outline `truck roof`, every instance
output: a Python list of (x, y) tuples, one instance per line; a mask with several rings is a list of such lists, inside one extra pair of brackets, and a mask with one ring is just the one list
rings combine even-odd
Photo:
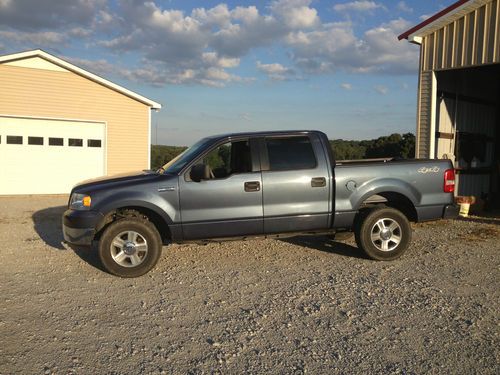
[(231, 133), (227, 133), (206, 137), (206, 139), (218, 139), (223, 138), (244, 137), (260, 137), (272, 135), (283, 135), (308, 134), (315, 133), (324, 134), (323, 132), (316, 130), (279, 130), (275, 131), (263, 131), (249, 132)]

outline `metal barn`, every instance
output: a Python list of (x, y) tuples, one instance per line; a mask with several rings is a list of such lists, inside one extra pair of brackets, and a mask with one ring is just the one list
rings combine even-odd
[(500, 161), (500, 38), (499, 34), (500, 0), (460, 0), (402, 34), (398, 37), (420, 45), (420, 60), (417, 111), (417, 134), (416, 157), (425, 158), (447, 158), (453, 160), (457, 175), (457, 195), (472, 195), (486, 199), (491, 206), (499, 207), (500, 203), (499, 187)]

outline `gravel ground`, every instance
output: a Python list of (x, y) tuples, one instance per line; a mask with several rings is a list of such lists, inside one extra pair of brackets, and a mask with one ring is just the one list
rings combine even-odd
[(205, 245), (174, 245), (164, 248), (164, 254), (156, 268), (146, 276), (136, 279), (121, 279), (102, 272), (94, 252), (66, 249), (61, 244), (60, 216), (68, 197), (34, 197), (0, 198), (0, 338), (0, 373), (88, 374), (93, 373), (277, 373), (414, 374), (429, 373), (500, 374), (499, 327), (499, 281), (500, 219), (475, 217), (468, 220), (444, 221), (415, 225), (413, 246), (402, 259), (394, 262), (376, 262), (368, 260), (355, 248), (352, 240), (334, 242), (326, 238), (307, 238), (237, 242)]

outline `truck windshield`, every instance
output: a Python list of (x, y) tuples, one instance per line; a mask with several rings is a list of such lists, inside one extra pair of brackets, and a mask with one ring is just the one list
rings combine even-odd
[(214, 140), (208, 138), (204, 138), (193, 145), (184, 151), (173, 159), (167, 163), (156, 172), (161, 173), (172, 173), (174, 174), (180, 172), (181, 169), (195, 157), (209, 144)]

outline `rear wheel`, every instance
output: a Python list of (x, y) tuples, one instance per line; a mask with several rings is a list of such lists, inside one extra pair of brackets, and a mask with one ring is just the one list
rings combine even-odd
[(162, 242), (159, 234), (153, 224), (144, 219), (131, 217), (114, 222), (105, 229), (99, 241), (98, 250), (100, 259), (105, 269), (112, 274), (122, 277), (137, 277), (143, 275), (152, 269), (156, 264), (161, 254), (162, 246)]
[(407, 249), (411, 241), (412, 233), (410, 223), (404, 214), (397, 210), (392, 208), (382, 207), (384, 208), (375, 208), (360, 214), (355, 230), (355, 237), (357, 245), (371, 258), (377, 260), (393, 260), (399, 258)]

